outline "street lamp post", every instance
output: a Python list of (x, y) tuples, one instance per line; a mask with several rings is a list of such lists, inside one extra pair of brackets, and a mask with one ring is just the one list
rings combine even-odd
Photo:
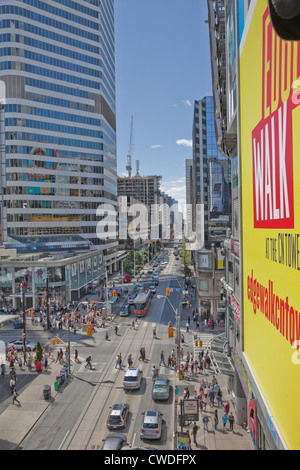
[(175, 309), (167, 296), (161, 295), (157, 295), (158, 300), (159, 299), (162, 298), (166, 298), (168, 301), (175, 314), (176, 323), (177, 331), (177, 371), (179, 371), (180, 355), (180, 315), (177, 308)]
[(20, 299), (22, 303), (23, 311), (23, 336), (22, 334), (23, 342), (23, 351), (25, 354), (26, 350), (26, 322), (25, 303), (25, 290), (22, 282), (20, 285)]

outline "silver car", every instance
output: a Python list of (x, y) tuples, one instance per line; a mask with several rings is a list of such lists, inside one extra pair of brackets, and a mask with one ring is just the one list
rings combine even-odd
[(160, 411), (156, 410), (149, 410), (141, 414), (144, 415), (141, 427), (140, 434), (140, 439), (160, 439), (162, 430), (162, 415), (163, 415)]
[(124, 375), (123, 384), (123, 389), (126, 390), (133, 390), (140, 389), (143, 375), (143, 371), (141, 369), (137, 368), (128, 368)]
[(156, 378), (153, 384), (152, 392), (152, 396), (153, 400), (168, 400), (170, 395), (170, 388), (169, 379), (167, 378), (162, 377), (160, 378)]

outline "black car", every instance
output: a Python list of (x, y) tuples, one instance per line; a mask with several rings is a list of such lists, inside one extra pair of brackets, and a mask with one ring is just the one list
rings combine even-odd
[(102, 450), (120, 450), (126, 443), (127, 445), (126, 439), (127, 439), (125, 435), (119, 434), (109, 434), (105, 440), (104, 441), (102, 448)]

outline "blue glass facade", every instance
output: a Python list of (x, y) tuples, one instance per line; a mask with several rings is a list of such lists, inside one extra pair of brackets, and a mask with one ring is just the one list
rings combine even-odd
[(230, 161), (218, 151), (216, 140), (215, 131), (214, 109), (212, 96), (207, 96), (200, 100), (194, 102), (193, 144), (194, 185), (194, 195), (193, 200), (195, 204), (200, 203), (204, 204), (205, 225), (205, 232), (206, 244), (209, 245), (212, 241), (217, 242), (213, 238), (211, 227), (218, 225), (216, 219), (222, 219), (226, 222), (227, 217), (229, 222), (231, 210), (230, 181)]
[(50, 2), (35, 0), (0, 0), (0, 79), (5, 83), (6, 183), (4, 200), (7, 210), (7, 234), (18, 239), (76, 234), (82, 235), (96, 245), (100, 243), (96, 235), (96, 209), (101, 202), (117, 203), (116, 150), (114, 23), (114, 0), (54, 0)]

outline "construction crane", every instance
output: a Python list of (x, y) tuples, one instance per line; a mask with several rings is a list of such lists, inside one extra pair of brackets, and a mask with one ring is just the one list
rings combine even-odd
[(127, 163), (126, 170), (128, 171), (128, 175), (131, 179), (132, 165), (131, 161), (132, 157), (133, 138), (133, 116), (131, 116), (131, 121), (130, 138), (130, 142), (129, 149), (127, 157)]

